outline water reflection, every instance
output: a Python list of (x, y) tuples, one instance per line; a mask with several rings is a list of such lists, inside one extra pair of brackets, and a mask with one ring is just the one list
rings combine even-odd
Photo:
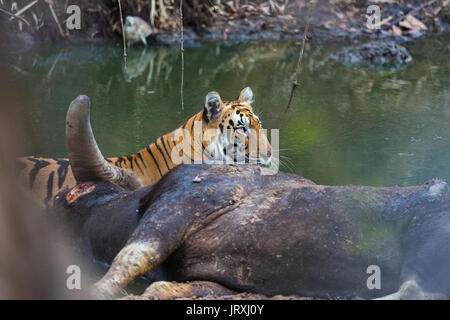
[(280, 128), (280, 146), (285, 166), (282, 170), (292, 171), (324, 184), (342, 184), (401, 185), (419, 183), (436, 176), (450, 179), (450, 114), (449, 103), (450, 61), (445, 39), (431, 39), (405, 45), (413, 55), (413, 62), (399, 70), (349, 67), (328, 60), (328, 56), (347, 43), (309, 42), (306, 47), (300, 80), (290, 111), (285, 110), (298, 56), (298, 44), (289, 42), (253, 44), (234, 46), (212, 45), (188, 48), (185, 52), (185, 109), (181, 111), (180, 88), (181, 69), (179, 49), (175, 48), (132, 48), (128, 53), (128, 68), (123, 70), (121, 46), (98, 46), (46, 49), (15, 57), (9, 62), (15, 68), (17, 77), (29, 83), (34, 93), (35, 103), (30, 108), (34, 121), (30, 147), (36, 155), (63, 156), (65, 152), (63, 135), (65, 112), (71, 100), (79, 93), (87, 94), (93, 99), (92, 118), (97, 139), (106, 155), (126, 154), (144, 146), (160, 135), (173, 129), (202, 108), (205, 94), (214, 89), (226, 99), (233, 99), (240, 88), (250, 85), (255, 93), (254, 109), (263, 121), (264, 128)]
[[(160, 76), (163, 76), (164, 81), (168, 81), (173, 66), (167, 63), (167, 58), (171, 51), (162, 49), (156, 50), (146, 48), (139, 53), (135, 51), (128, 55), (127, 60), (127, 67), (123, 69), (125, 81), (130, 82), (137, 78), (141, 77), (141, 76), (145, 78), (145, 84), (139, 87), (140, 90), (147, 90), (147, 93), (154, 93), (151, 86), (159, 83)], [(161, 75), (161, 70), (164, 73)]]

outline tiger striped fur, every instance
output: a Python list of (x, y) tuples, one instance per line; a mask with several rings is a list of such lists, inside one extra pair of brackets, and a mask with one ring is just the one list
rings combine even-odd
[[(226, 153), (230, 146), (244, 150), (246, 160), (253, 159), (248, 142), (250, 136), (254, 131), (258, 136), (258, 143), (262, 142), (267, 146), (265, 154), (259, 154), (259, 150), (256, 151), (257, 162), (267, 166), (271, 161), (270, 145), (266, 137), (262, 132), (262, 125), (259, 119), (253, 112), (251, 105), (253, 98), (252, 90), (248, 87), (243, 89), (237, 99), (233, 101), (222, 101), (218, 93), (212, 92), (207, 94), (204, 109), (193, 116), (183, 125), (173, 131), (158, 138), (152, 143), (135, 153), (125, 156), (106, 158), (109, 163), (119, 167), (131, 169), (139, 176), (144, 185), (154, 184), (170, 170), (179, 164), (174, 160), (173, 155), (178, 155), (188, 160), (198, 159), (194, 146), (201, 145), (202, 154), (201, 161), (224, 161), (227, 157)], [(76, 186), (76, 182), (68, 159), (55, 159), (35, 157), (25, 157), (17, 160), (20, 167), (20, 177), (27, 188), (31, 189), (34, 197), (46, 206), (51, 206), (55, 195), (64, 188)], [(229, 132), (236, 133), (244, 138), (242, 144), (236, 145), (236, 140), (230, 141)], [(181, 147), (186, 136), (190, 133), (190, 153)], [(196, 123), (201, 125), (202, 135), (195, 135), (193, 131)], [(205, 132), (210, 129), (216, 133), (205, 138)]]

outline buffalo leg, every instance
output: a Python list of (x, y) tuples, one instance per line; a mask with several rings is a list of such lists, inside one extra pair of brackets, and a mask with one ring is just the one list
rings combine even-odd
[(141, 204), (140, 211), (144, 211), (142, 218), (128, 241), (115, 258), (110, 268), (103, 278), (95, 284), (94, 290), (107, 296), (113, 296), (137, 277), (144, 274), (160, 265), (172, 252), (181, 246), (185, 239), (218, 217), (237, 208), (243, 195), (242, 189), (230, 184), (223, 184), (218, 182), (212, 187), (206, 190), (198, 183), (193, 183), (191, 177), (178, 179), (178, 184), (171, 184), (171, 192), (162, 192), (156, 185)]
[(161, 256), (159, 250), (158, 242), (131, 242), (124, 247), (117, 255), (108, 271), (101, 280), (98, 281), (94, 286), (93, 294), (97, 296), (108, 297), (113, 297), (123, 288), (130, 283), (137, 277), (155, 268), (158, 264), (162, 262)]
[[(147, 219), (144, 218), (136, 229), (126, 245), (118, 254), (113, 261), (111, 266), (106, 274), (94, 286), (94, 296), (113, 297), (136, 278), (152, 270), (162, 263), (173, 251), (181, 245), (186, 237), (200, 228), (203, 223), (207, 223), (213, 216), (219, 215), (235, 207), (231, 205), (228, 209), (214, 210), (214, 214), (208, 213), (208, 217), (199, 222), (195, 220), (202, 219), (202, 215), (196, 215), (194, 210), (186, 211), (182, 214), (175, 214), (172, 212), (160, 212), (162, 217), (157, 214), (153, 214)], [(174, 207), (174, 212), (183, 212), (178, 208)]]

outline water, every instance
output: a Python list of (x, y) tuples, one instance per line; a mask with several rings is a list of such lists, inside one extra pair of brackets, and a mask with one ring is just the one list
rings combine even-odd
[(224, 99), (234, 99), (243, 87), (251, 86), (255, 95), (254, 109), (267, 129), (280, 128), (280, 146), (285, 164), (281, 170), (301, 175), (321, 184), (337, 185), (354, 184), (381, 186), (419, 184), (430, 178), (439, 177), (450, 180), (450, 58), (448, 37), (423, 40), (405, 45), (413, 57), (413, 62), (398, 70), (348, 67), (328, 60), (327, 56), (339, 49), (342, 43), (324, 42), (310, 42), (306, 48), (299, 85), (290, 110), (285, 111), (298, 54), (298, 44), (289, 42), (236, 45), (205, 45), (185, 49), (185, 82), (184, 91), (185, 109), (181, 110), (180, 89), (181, 68), (179, 50), (175, 48), (134, 48), (128, 52), (128, 71), (123, 71), (122, 50), (120, 45), (47, 48), (15, 56), (8, 61), (16, 70), (15, 76), (28, 85), (31, 92), (29, 110), (31, 122), (29, 148), (34, 155), (53, 157), (65, 157), (64, 127), (66, 111), (70, 102), (79, 94), (87, 94), (92, 100), (92, 123), (97, 140), (105, 156), (124, 155), (138, 150), (161, 135), (174, 129), (203, 107), (205, 94), (212, 90), (218, 91)]

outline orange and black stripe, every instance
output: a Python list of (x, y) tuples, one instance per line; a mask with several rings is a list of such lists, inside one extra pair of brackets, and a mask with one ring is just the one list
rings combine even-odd
[[(205, 141), (197, 141), (193, 133), (195, 121), (202, 121), (202, 130), (211, 128), (215, 128), (223, 133), (224, 126), (229, 127), (235, 124), (227, 120), (233, 112), (245, 113), (252, 117), (253, 114), (247, 106), (231, 102), (226, 104), (227, 110), (223, 112), (220, 119), (213, 124), (207, 120), (206, 114), (203, 110), (190, 118), (181, 126), (173, 131), (158, 138), (152, 143), (136, 153), (119, 157), (105, 158), (105, 160), (114, 165), (119, 167), (131, 169), (141, 178), (144, 185), (155, 184), (160, 178), (177, 165), (172, 160), (172, 152), (174, 148), (184, 159), (192, 161), (195, 157), (196, 150), (195, 145), (201, 147), (202, 153), (199, 158), (203, 159), (203, 152), (208, 145)], [(24, 183), (32, 192), (39, 201), (47, 206), (52, 205), (54, 196), (64, 188), (75, 186), (76, 182), (71, 169), (68, 159), (54, 159), (34, 157), (25, 157), (17, 160), (18, 169), (20, 170), (20, 176)], [(190, 140), (191, 149), (188, 155), (182, 152), (181, 144), (186, 137), (184, 129), (190, 133), (191, 141)], [(174, 141), (176, 136), (179, 137), (178, 141)]]

